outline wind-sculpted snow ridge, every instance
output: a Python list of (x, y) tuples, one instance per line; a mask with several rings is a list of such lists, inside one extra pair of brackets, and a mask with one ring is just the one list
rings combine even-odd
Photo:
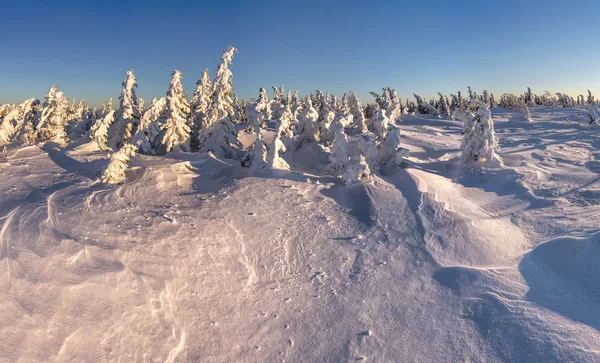
[[(168, 153), (163, 156), (135, 155), (121, 184), (111, 185), (98, 181), (108, 157), (94, 142), (65, 148), (55, 143), (9, 148), (2, 156), (0, 176), (0, 362), (61, 361), (267, 362), (276, 361), (310, 362), (349, 361), (505, 362), (600, 361), (600, 275), (597, 268), (600, 254), (600, 130), (574, 122), (576, 109), (555, 109), (531, 106), (534, 123), (524, 122), (518, 110), (490, 108), (503, 165), (469, 169), (463, 167), (461, 143), (464, 124), (438, 115), (401, 115), (401, 146), (409, 151), (398, 168), (370, 168), (372, 181), (347, 185), (339, 176), (343, 163), (363, 156), (365, 136), (334, 129), (338, 139), (330, 148), (306, 138), (299, 150), (293, 142), (278, 151), (290, 169), (243, 168), (238, 160), (207, 153)], [(267, 149), (274, 141), (285, 142), (268, 124), (256, 126)], [(256, 142), (255, 131), (239, 134), (243, 151)]]

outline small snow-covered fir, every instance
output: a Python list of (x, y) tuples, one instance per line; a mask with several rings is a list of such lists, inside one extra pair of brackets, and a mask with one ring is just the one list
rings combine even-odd
[(400, 147), (400, 129), (397, 125), (390, 124), (384, 139), (378, 146), (378, 163), (381, 168), (388, 170), (399, 166), (402, 162), (404, 158), (408, 156), (408, 150), (404, 149)]
[(138, 151), (144, 154), (155, 154), (155, 145), (158, 141), (157, 138), (159, 137), (161, 128), (164, 123), (167, 101), (165, 96), (159, 99), (154, 99), (140, 120), (140, 124), (136, 133), (132, 139), (132, 143), (138, 148)]
[(242, 158), (241, 163), (241, 167), (249, 167), (258, 168), (267, 165), (268, 159), (267, 148), (263, 140), (262, 135), (259, 128), (256, 134), (256, 138), (254, 142), (248, 149)]
[(69, 105), (68, 98), (60, 91), (58, 91), (58, 86), (53, 86), (45, 97), (45, 101), (43, 105), (43, 109), (36, 133), (35, 138), (37, 142), (43, 142), (50, 141), (63, 144), (69, 142), (65, 128), (68, 118), (68, 109)]
[(498, 140), (495, 135), (494, 124), (489, 108), (483, 102), (473, 99), (469, 103), (474, 109), (474, 114), (467, 114), (464, 121), (463, 138), (461, 148), (463, 149), (461, 158), (464, 164), (470, 164), (474, 163), (492, 165), (502, 165), (502, 159), (496, 154), (499, 149)]
[(103, 118), (96, 121), (90, 130), (90, 136), (93, 141), (95, 141), (98, 146), (101, 150), (109, 150), (110, 148), (108, 145), (108, 133), (110, 128), (113, 124), (115, 120), (115, 110), (110, 110)]
[(331, 171), (335, 174), (338, 175), (342, 173), (347, 169), (349, 164), (348, 153), (348, 139), (345, 133), (343, 128), (337, 128), (334, 135), (333, 145), (331, 149), (331, 153), (329, 157)]
[(191, 151), (190, 144), (191, 131), (188, 120), (190, 112), (190, 107), (181, 83), (182, 77), (181, 72), (176, 70), (172, 73), (172, 78), (169, 89), (167, 92), (166, 105), (166, 122), (161, 126), (162, 136), (160, 142), (160, 149), (162, 153), (174, 151), (183, 152), (187, 152)]
[(287, 162), (282, 158), (280, 154), (285, 152), (286, 148), (281, 138), (285, 133), (285, 124), (280, 120), (276, 129), (275, 136), (272, 143), (267, 146), (267, 162), (269, 167), (273, 169), (289, 170), (289, 166)]
[(360, 156), (351, 158), (347, 167), (342, 174), (342, 179), (346, 185), (350, 185), (360, 183), (367, 183), (372, 181), (370, 169), (363, 155), (358, 155)]
[(133, 135), (137, 129), (139, 123), (140, 115), (138, 100), (136, 95), (135, 88), (137, 88), (137, 80), (132, 69), (126, 73), (126, 77), (122, 83), (122, 91), (119, 97), (119, 108), (115, 115), (115, 122), (110, 126), (108, 137), (108, 145), (115, 150), (119, 149), (124, 143), (130, 142)]
[(109, 161), (102, 173), (101, 179), (103, 183), (115, 184), (119, 184), (125, 181), (126, 177), (125, 171), (128, 169), (130, 160), (135, 154), (135, 146), (128, 143), (122, 146), (120, 150), (111, 154)]
[(309, 142), (314, 142), (319, 141), (319, 130), (317, 122), (319, 116), (317, 112), (313, 107), (310, 97), (306, 96), (305, 101), (304, 107), (300, 113), (299, 117), (298, 134), (297, 138), (296, 143), (297, 148), (301, 148), (305, 144)]

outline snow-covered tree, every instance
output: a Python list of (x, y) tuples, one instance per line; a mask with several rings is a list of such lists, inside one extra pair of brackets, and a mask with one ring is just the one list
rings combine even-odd
[(242, 123), (246, 123), (245, 114), (245, 104), (243, 105), (240, 103), (237, 94), (233, 93), (233, 104), (234, 112), (232, 116), (233, 123), (234, 122), (238, 124)]
[(331, 141), (329, 135), (329, 128), (335, 117), (335, 112), (324, 96), (322, 96), (321, 103), (321, 110), (320, 110), (317, 123), (318, 123), (319, 131), (320, 141), (327, 142)]
[(241, 161), (241, 167), (261, 167), (267, 165), (268, 160), (267, 149), (262, 137), (261, 133), (259, 128), (256, 134), (256, 139), (254, 143), (250, 146), (243, 157)]
[(422, 97), (416, 94), (413, 94), (416, 100), (417, 106), (417, 113), (422, 114), (426, 114), (439, 115), (438, 111), (435, 107), (428, 103), (424, 101)]
[(213, 86), (209, 76), (209, 70), (205, 69), (197, 83), (190, 104), (192, 116), (192, 127), (194, 128), (194, 132), (201, 132), (209, 126), (206, 118), (211, 102)]
[(222, 55), (222, 63), (219, 65), (214, 83), (214, 90), (210, 108), (207, 117), (209, 126), (202, 133), (199, 137), (199, 152), (212, 152), (219, 157), (232, 158), (237, 157), (231, 145), (237, 143), (237, 133), (231, 119), (234, 112), (233, 105), (233, 83), (232, 79), (233, 75), (229, 67), (232, 61), (236, 49), (230, 46)]
[(132, 140), (133, 145), (135, 145), (140, 153), (147, 154), (155, 154), (155, 144), (158, 143), (158, 138), (160, 134), (160, 130), (166, 117), (167, 101), (166, 96), (159, 99), (153, 99), (152, 103), (144, 113), (142, 117), (137, 131)]
[(275, 120), (280, 119), (284, 109), (285, 105), (285, 99), (283, 85), (279, 89), (273, 85), (273, 91), (274, 99), (269, 102), (269, 106), (271, 114), (271, 119)]
[(364, 156), (366, 161), (370, 168), (374, 170), (378, 169), (378, 156), (377, 143), (376, 136), (371, 132), (366, 132), (356, 137), (358, 141), (358, 146), (360, 154)]
[(378, 116), (373, 123), (373, 129), (372, 131), (375, 135), (378, 142), (382, 141), (385, 137), (387, 133), (388, 127), (391, 123), (384, 110), (380, 110)]
[(462, 156), (463, 163), (482, 163), (496, 165), (502, 165), (502, 159), (496, 154), (499, 149), (498, 140), (495, 135), (494, 124), (489, 108), (483, 103), (477, 100), (471, 100), (471, 107), (474, 108), (474, 113), (465, 118), (463, 133), (463, 138), (461, 148), (463, 149)]
[(586, 106), (587, 120), (588, 124), (595, 124), (600, 125), (600, 109), (595, 105), (591, 104)]
[(35, 143), (35, 132), (39, 123), (41, 114), (41, 103), (39, 99), (31, 98), (22, 104), (22, 121), (20, 129), (17, 136), (17, 140), (26, 143)]
[(103, 105), (100, 117), (104, 117), (106, 115), (112, 110), (114, 109), (113, 106), (113, 100), (111, 96)]
[(90, 130), (90, 136), (93, 141), (95, 141), (98, 146), (101, 150), (109, 150), (111, 149), (108, 144), (108, 134), (110, 127), (114, 124), (115, 120), (115, 110), (110, 110), (102, 119), (98, 119), (94, 124)]
[(470, 86), (466, 87), (468, 88), (468, 95), (469, 101), (477, 98), (475, 93), (472, 90)]
[(342, 178), (346, 185), (353, 185), (351, 184), (370, 182), (371, 180), (371, 176), (369, 167), (363, 155), (360, 155), (357, 157), (350, 158), (348, 166), (344, 171), (342, 175)]
[[(271, 144), (267, 146), (267, 152), (268, 166), (273, 169), (289, 170), (289, 166), (287, 162), (280, 156), (280, 153), (284, 153), (286, 151), (286, 147), (281, 139), (282, 135), (286, 133), (286, 126), (282, 120), (277, 120), (277, 126), (275, 136)], [(289, 110), (287, 106), (285, 107)]]
[(259, 108), (263, 114), (263, 119), (266, 120), (271, 120), (272, 118), (271, 107), (267, 92), (266, 91), (262, 86), (259, 91), (259, 97), (257, 101), (257, 105), (259, 105)]
[(285, 136), (288, 140), (294, 137), (293, 131), (295, 126), (296, 120), (289, 106), (285, 106), (282, 114), (280, 119), (281, 123), (281, 137)]
[(335, 175), (339, 175), (343, 173), (348, 167), (349, 163), (347, 146), (348, 142), (347, 136), (343, 128), (337, 128), (335, 132), (333, 144), (331, 151), (331, 154), (329, 158), (330, 164), (330, 168)]
[(264, 116), (262, 112), (262, 104), (258, 102), (253, 103), (248, 103), (246, 107), (247, 128), (247, 132), (253, 133), (260, 129), (264, 122)]
[(400, 165), (404, 158), (408, 156), (408, 150), (400, 147), (400, 131), (399, 127), (393, 124), (390, 124), (385, 137), (382, 142), (378, 146), (378, 162), (379, 166), (385, 169), (391, 169)]
[(556, 94), (558, 99), (558, 103), (564, 108), (573, 107), (574, 105), (573, 101), (572, 103), (572, 98), (565, 94), (559, 92), (557, 93)]
[(135, 90), (137, 87), (137, 81), (133, 69), (127, 72), (126, 77), (122, 83), (123, 89), (119, 97), (119, 109), (115, 116), (115, 121), (109, 131), (109, 146), (117, 151), (124, 143), (129, 143), (138, 126), (140, 117), (139, 106)]
[(396, 123), (402, 121), (401, 117), (404, 113), (401, 101), (397, 96), (397, 91), (394, 89), (390, 89), (390, 105), (386, 111), (388, 117), (392, 123)]
[(295, 120), (296, 119), (297, 119), (301, 109), (302, 109), (302, 104), (301, 99), (300, 99), (298, 90), (296, 90), (292, 97), (291, 104), (291, 110)]
[(319, 130), (317, 125), (317, 121), (319, 116), (316, 110), (312, 107), (312, 102), (309, 96), (306, 96), (304, 109), (300, 113), (299, 120), (298, 133), (298, 137), (296, 141), (296, 145), (298, 149), (308, 142), (314, 142), (319, 141)]
[(353, 121), (356, 126), (363, 132), (367, 132), (367, 125), (365, 120), (365, 116), (363, 112), (362, 107), (359, 100), (352, 91), (349, 98), (350, 107), (350, 111), (353, 116)]
[(450, 112), (451, 113), (448, 105), (446, 102), (446, 100), (442, 94), (438, 92), (439, 98), (438, 114), (442, 116), (442, 117), (446, 117), (450, 116)]
[(532, 91), (530, 87), (527, 87), (527, 91), (525, 95), (524, 102), (525, 102), (527, 107), (530, 107), (535, 105), (533, 92)]
[(179, 152), (187, 152), (191, 151), (190, 146), (190, 141), (191, 131), (188, 120), (190, 113), (190, 107), (181, 83), (182, 75), (181, 71), (175, 70), (172, 74), (172, 79), (167, 93), (166, 102), (166, 122), (161, 126), (162, 135), (160, 141), (160, 148), (161, 153), (174, 151)]
[(120, 150), (112, 154), (108, 163), (103, 171), (101, 176), (102, 182), (106, 183), (115, 184), (119, 184), (125, 181), (126, 177), (125, 172), (128, 168), (128, 164), (130, 160), (135, 154), (135, 147), (131, 144), (127, 143), (122, 146)]
[(200, 145), (199, 152), (211, 152), (216, 156), (231, 159), (237, 159), (237, 154), (232, 145), (236, 145), (238, 141), (237, 138), (237, 132), (232, 122), (228, 119), (223, 119), (223, 120), (212, 125), (200, 135), (199, 141)]
[(67, 134), (65, 128), (67, 122), (69, 102), (67, 97), (65, 97), (61, 91), (58, 91), (58, 86), (53, 86), (45, 97), (45, 101), (43, 105), (43, 109), (39, 124), (37, 129), (35, 138), (37, 142), (45, 142), (50, 141), (60, 143), (66, 143), (68, 140)]
[(494, 94), (492, 93), (490, 93), (490, 97), (489, 101), (491, 109), (492, 108), (497, 107), (498, 105), (494, 97)]
[(78, 131), (83, 134), (87, 133), (90, 128), (95, 120), (91, 115), (90, 109), (88, 105), (85, 100), (80, 100), (76, 113), (75, 119), (77, 120), (78, 124)]
[(22, 107), (15, 107), (5, 115), (0, 121), (0, 146), (4, 146), (10, 144), (13, 140), (15, 136), (18, 131), (19, 125), (22, 121)]
[(588, 94), (586, 103), (589, 105), (595, 104), (595, 99), (590, 90), (587, 90)]
[(532, 122), (531, 116), (529, 108), (525, 102), (522, 97), (518, 97), (514, 95), (510, 94), (505, 94), (501, 97), (500, 106), (502, 107), (515, 110), (521, 113), (527, 121)]

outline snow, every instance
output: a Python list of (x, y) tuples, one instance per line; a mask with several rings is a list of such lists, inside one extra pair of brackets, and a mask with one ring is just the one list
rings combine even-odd
[[(369, 360), (379, 362), (495, 362), (600, 361), (600, 273), (598, 267), (600, 252), (600, 128), (572, 121), (586, 109), (532, 107), (533, 123), (525, 122), (519, 110), (490, 108), (504, 166), (465, 169), (460, 161), (463, 123), (435, 115), (402, 115), (400, 146), (409, 150), (400, 167), (380, 174), (371, 168), (370, 180), (347, 185), (329, 172), (329, 149), (313, 141), (281, 154), (291, 170), (266, 170), (258, 175), (234, 160), (207, 153), (169, 153), (165, 156), (135, 155), (120, 185), (105, 184), (98, 180), (108, 160), (95, 142), (12, 146), (2, 154), (0, 165), (0, 356), (1, 362), (70, 361), (264, 362), (269, 361), (316, 362)], [(347, 135), (350, 163), (360, 162), (361, 142), (367, 135)], [(388, 133), (390, 150), (396, 148), (400, 130)], [(306, 112), (312, 126), (316, 120), (315, 109)], [(262, 135), (267, 148), (277, 137)]]

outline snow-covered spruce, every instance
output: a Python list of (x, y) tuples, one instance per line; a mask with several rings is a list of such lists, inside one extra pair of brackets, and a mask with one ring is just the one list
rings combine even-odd
[(267, 152), (268, 166), (273, 169), (289, 170), (289, 166), (287, 162), (280, 156), (280, 153), (283, 153), (287, 150), (281, 137), (286, 134), (286, 128), (289, 132), (289, 128), (279, 119), (276, 131), (275, 136), (272, 143), (267, 147)]
[(298, 132), (298, 136), (296, 141), (296, 145), (298, 149), (302, 147), (306, 143), (319, 141), (319, 131), (317, 125), (317, 121), (319, 116), (316, 110), (312, 107), (312, 102), (309, 96), (305, 96), (305, 102), (304, 107), (300, 113), (299, 118)]
[(283, 85), (279, 89), (273, 85), (273, 93), (274, 97), (269, 104), (270, 104), (271, 116), (269, 119), (280, 119), (283, 113), (285, 105), (285, 99)]
[(261, 132), (259, 128), (256, 134), (256, 139), (254, 143), (250, 146), (243, 157), (241, 161), (241, 167), (261, 167), (267, 165), (268, 159), (266, 146), (262, 138)]
[(137, 82), (133, 70), (129, 70), (122, 84), (123, 89), (119, 97), (119, 109), (115, 115), (115, 121), (109, 130), (108, 141), (108, 145), (116, 151), (124, 144), (130, 142), (132, 137), (138, 126), (140, 117), (139, 107), (137, 97), (135, 91), (137, 87)]
[(166, 97), (158, 99), (155, 98), (142, 117), (136, 133), (132, 139), (132, 143), (137, 147), (138, 152), (149, 155), (151, 154), (155, 154), (155, 145), (158, 141), (161, 127), (164, 123), (167, 102)]
[(263, 119), (266, 120), (271, 120), (272, 117), (271, 112), (270, 102), (266, 91), (262, 86), (259, 91), (259, 97), (256, 104), (260, 105), (258, 109), (263, 113)]
[(128, 168), (128, 164), (130, 160), (135, 154), (135, 146), (129, 143), (125, 143), (120, 149), (120, 150), (112, 154), (110, 158), (108, 163), (103, 171), (101, 176), (102, 182), (106, 183), (115, 184), (119, 184), (125, 181), (126, 177), (125, 172)]
[(342, 179), (346, 185), (350, 185), (360, 183), (366, 183), (371, 181), (370, 169), (363, 155), (359, 155), (358, 157), (354, 157), (350, 159), (348, 166), (342, 174)]
[(297, 119), (300, 112), (303, 106), (301, 100), (299, 96), (299, 92), (296, 90), (292, 97), (290, 106), (294, 119)]
[(22, 120), (22, 108), (19, 106), (14, 108), (4, 116), (2, 120), (0, 120), (0, 146), (4, 146), (10, 144), (13, 140), (15, 135), (18, 131), (18, 125)]
[(212, 152), (215, 156), (230, 159), (236, 159), (237, 155), (232, 145), (238, 144), (237, 133), (235, 127), (231, 121), (226, 118), (212, 125), (202, 133), (199, 140), (200, 144), (199, 152)]
[(528, 122), (532, 122), (530, 110), (527, 104), (523, 99), (512, 94), (504, 94), (501, 98), (500, 102), (500, 106), (506, 108), (514, 110), (519, 111)]
[(262, 124), (264, 123), (264, 116), (262, 111), (264, 106), (258, 102), (253, 103), (247, 103), (246, 108), (247, 127), (246, 129), (248, 133), (253, 133), (260, 129)]
[(40, 100), (31, 98), (18, 105), (3, 108), (0, 120), (0, 145), (7, 145), (13, 142), (18, 141), (27, 143), (31, 143), (35, 142), (35, 130), (39, 121), (41, 111), (40, 106)]
[(400, 129), (397, 125), (389, 124), (384, 140), (378, 145), (378, 163), (381, 168), (389, 170), (399, 166), (402, 162), (404, 158), (408, 156), (408, 150), (400, 147)]
[(114, 109), (113, 106), (113, 99), (111, 96), (103, 105), (102, 111), (100, 116), (103, 117), (109, 113), (110, 111)]
[(161, 129), (162, 135), (160, 141), (160, 146), (156, 148), (161, 154), (172, 151), (181, 152), (191, 152), (190, 145), (191, 130), (188, 124), (188, 120), (190, 112), (190, 107), (181, 83), (182, 75), (181, 71), (175, 70), (172, 74), (172, 78), (166, 99), (166, 120)]
[(240, 102), (238, 98), (237, 94), (233, 93), (233, 104), (234, 112), (232, 116), (232, 121), (238, 124), (246, 123), (245, 109), (246, 107), (245, 101)]
[(350, 112), (353, 116), (353, 124), (359, 129), (363, 132), (368, 131), (364, 113), (361, 105), (359, 100), (352, 91), (349, 97), (349, 108)]
[[(349, 122), (345, 117), (343, 113), (340, 112), (335, 114), (335, 117), (326, 130), (323, 130), (323, 132), (320, 136), (320, 141), (326, 145), (330, 145), (334, 142), (335, 134), (339, 129), (343, 129), (348, 126)], [(351, 114), (347, 115), (351, 120), (352, 118)]]
[(108, 145), (108, 133), (110, 128), (114, 123), (116, 110), (110, 110), (102, 119), (98, 119), (94, 124), (90, 130), (90, 138), (95, 141), (98, 146), (101, 150), (109, 150), (110, 148)]
[(588, 124), (595, 124), (600, 125), (600, 111), (597, 106), (591, 104), (586, 106), (587, 120)]
[(60, 91), (58, 91), (58, 86), (53, 86), (45, 97), (45, 101), (43, 105), (43, 109), (42, 113), (35, 137), (36, 142), (45, 142), (50, 141), (63, 144), (69, 142), (65, 128), (68, 116), (67, 114), (69, 105), (68, 98)]
[(492, 165), (495, 166), (502, 165), (502, 159), (496, 154), (499, 149), (497, 136), (495, 136), (494, 125), (490, 110), (483, 102), (473, 99), (470, 102), (471, 107), (474, 108), (474, 114), (467, 116), (464, 121), (463, 138), (461, 148), (463, 149), (461, 157), (463, 164), (474, 164), (472, 163)]
[(416, 100), (417, 106), (417, 110), (416, 110), (418, 114), (427, 114), (438, 115), (438, 110), (433, 106), (425, 101), (422, 97), (418, 95), (413, 93), (414, 96)]
[(286, 106), (280, 119), (281, 123), (281, 136), (288, 139), (292, 139), (294, 135), (293, 131), (295, 127), (296, 120), (289, 106)]
[[(447, 117), (450, 116), (450, 111), (449, 106), (446, 101), (446, 100), (442, 94), (438, 92), (439, 97), (438, 114), (443, 117)], [(489, 105), (489, 101), (483, 101), (488, 105)], [(487, 91), (484, 91), (484, 95), (487, 95)]]
[(367, 132), (355, 137), (358, 138), (358, 146), (361, 154), (364, 156), (367, 163), (371, 169), (376, 170), (378, 169), (378, 159), (377, 138), (375, 134), (371, 132)]
[(205, 69), (202, 74), (201, 79), (197, 82), (192, 99), (190, 103), (193, 130), (196, 134), (208, 127), (206, 118), (211, 102), (213, 86), (209, 76), (209, 70)]
[(41, 111), (41, 103), (39, 99), (31, 98), (22, 104), (22, 122), (19, 132), (18, 130), (17, 140), (24, 143), (35, 143), (35, 131), (37, 128), (40, 119)]
[(324, 95), (321, 94), (321, 108), (319, 113), (317, 122), (319, 131), (319, 140), (323, 142), (328, 143), (331, 141), (329, 135), (329, 128), (335, 117), (335, 112)]
[(236, 49), (230, 46), (222, 55), (222, 63), (219, 65), (214, 83), (214, 91), (207, 119), (208, 128), (199, 136), (199, 152), (211, 152), (218, 157), (233, 158), (238, 157), (231, 145), (237, 143), (237, 133), (231, 119), (234, 112), (232, 96), (233, 95), (232, 80), (233, 75), (228, 67), (231, 63)]
[(348, 167), (349, 163), (348, 152), (348, 141), (347, 136), (343, 128), (337, 128), (334, 135), (333, 145), (331, 149), (331, 153), (329, 157), (330, 165), (330, 169), (334, 175), (339, 175), (345, 172)]
[(373, 130), (372, 130), (376, 137), (376, 142), (381, 142), (386, 136), (388, 128), (390, 124), (390, 120), (387, 116), (385, 110), (381, 109), (377, 117), (374, 121), (372, 126)]

